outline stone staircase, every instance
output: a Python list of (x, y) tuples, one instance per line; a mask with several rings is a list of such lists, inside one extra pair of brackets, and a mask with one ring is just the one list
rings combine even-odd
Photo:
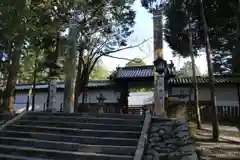
[(136, 151), (138, 143), (141, 133), (144, 120), (143, 116), (112, 114), (92, 114), (76, 113), (72, 114), (60, 113), (29, 112), (2, 130), (0, 137), (0, 159), (9, 160), (55, 160), (53, 159), (62, 160), (132, 160)]

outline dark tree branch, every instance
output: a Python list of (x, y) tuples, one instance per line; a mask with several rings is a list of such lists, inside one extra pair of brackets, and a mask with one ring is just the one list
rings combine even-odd
[(114, 53), (128, 49), (134, 48), (138, 47), (148, 41), (150, 39), (147, 39), (145, 40), (140, 43), (136, 45), (132, 45), (127, 47), (117, 49), (112, 51), (104, 52), (100, 52), (100, 54), (101, 55), (97, 56), (97, 58), (101, 58), (100, 57), (108, 55)]
[(109, 55), (103, 55), (106, 57), (110, 57), (111, 58), (124, 60), (132, 62), (138, 62), (133, 59), (126, 58), (120, 57)]

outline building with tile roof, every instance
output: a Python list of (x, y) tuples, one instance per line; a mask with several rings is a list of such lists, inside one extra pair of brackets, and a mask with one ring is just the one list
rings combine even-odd
[[(146, 87), (153, 88), (153, 66), (140, 66), (138, 67), (135, 66), (131, 67), (127, 67), (117, 68), (115, 72), (110, 76), (110, 80), (104, 80), (90, 81), (87, 86), (87, 97), (85, 102), (89, 104), (96, 104), (97, 102), (96, 98), (101, 92), (106, 98), (105, 103), (114, 104), (128, 105), (130, 109), (130, 107), (135, 108), (132, 106), (139, 106), (145, 103), (153, 103), (153, 98), (149, 98), (149, 95), (154, 93), (130, 93), (129, 97), (128, 89), (137, 87), (140, 88)], [(215, 76), (216, 94), (217, 101), (217, 105), (223, 105), (240, 106), (240, 91), (239, 87), (240, 83), (240, 76)], [(184, 98), (185, 101), (193, 101), (192, 84), (192, 77), (174, 77), (169, 79), (168, 83), (169, 87), (168, 94), (174, 98), (179, 100), (178, 95), (182, 94), (189, 95)], [(199, 87), (199, 101), (206, 102), (210, 101), (210, 94), (208, 84), (208, 77), (197, 77), (197, 83)], [(16, 87), (16, 105), (18, 107), (20, 103), (22, 107), (26, 104), (26, 100), (28, 91), (33, 86), (28, 84), (17, 84)], [(36, 85), (36, 102), (39, 106), (43, 106), (46, 102), (48, 86), (48, 84), (41, 83)], [(64, 83), (57, 83), (57, 89), (58, 93), (56, 106), (60, 107), (63, 102), (63, 97)], [(120, 97), (126, 97), (123, 99)], [(81, 101), (81, 98), (78, 100)]]

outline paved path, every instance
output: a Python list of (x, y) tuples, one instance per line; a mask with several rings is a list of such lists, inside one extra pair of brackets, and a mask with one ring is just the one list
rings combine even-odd
[(196, 133), (196, 137), (200, 139), (197, 142), (197, 147), (200, 152), (201, 150), (201, 160), (214, 160), (212, 159), (220, 160), (239, 159), (240, 159), (240, 151), (239, 153), (240, 147), (240, 132), (236, 127), (219, 125), (220, 133), (220, 141), (216, 143), (217, 142), (213, 142), (210, 140), (212, 136), (212, 126), (208, 124), (205, 124), (201, 126), (203, 126), (203, 130), (197, 130)]
[[(237, 141), (235, 142), (240, 143), (240, 132), (238, 128), (234, 126), (219, 125), (220, 134), (220, 138), (224, 140), (233, 141)], [(208, 124), (204, 124), (202, 125), (203, 129), (210, 131), (212, 131), (212, 126)]]
[[(235, 126), (220, 125), (219, 126), (219, 130), (222, 131), (227, 131), (236, 132), (240, 132), (240, 130)], [(212, 130), (212, 125), (210, 124), (202, 124), (202, 126), (203, 128), (208, 130)]]

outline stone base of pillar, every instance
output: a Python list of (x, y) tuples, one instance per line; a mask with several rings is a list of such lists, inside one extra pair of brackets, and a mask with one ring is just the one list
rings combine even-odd
[(104, 113), (104, 110), (102, 106), (101, 106), (98, 111), (98, 113)]
[(158, 114), (154, 114), (155, 117), (162, 118), (167, 118), (166, 112), (165, 112)]
[(45, 112), (57, 112), (56, 108), (49, 108), (45, 110), (47, 111)]

